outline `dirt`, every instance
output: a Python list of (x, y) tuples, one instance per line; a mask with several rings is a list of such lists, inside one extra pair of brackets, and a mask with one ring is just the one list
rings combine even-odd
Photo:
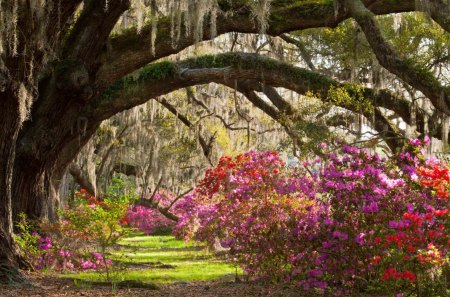
[(192, 297), (196, 296), (213, 297), (228, 297), (232, 296), (243, 297), (270, 296), (283, 297), (294, 297), (305, 296), (299, 290), (285, 286), (275, 286), (270, 284), (247, 282), (214, 281), (210, 282), (178, 282), (171, 284), (158, 285), (158, 290), (143, 288), (120, 288), (113, 291), (112, 287), (104, 286), (80, 284), (75, 284), (72, 280), (60, 278), (56, 276), (39, 274), (40, 273), (28, 273), (28, 277), (32, 285), (27, 285), (20, 287), (13, 287), (4, 285), (0, 285), (0, 296), (11, 297), (51, 297), (82, 296), (87, 297), (110, 296), (124, 296), (173, 297)]

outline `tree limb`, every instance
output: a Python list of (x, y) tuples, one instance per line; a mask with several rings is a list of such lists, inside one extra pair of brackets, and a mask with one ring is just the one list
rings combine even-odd
[(112, 29), (123, 12), (129, 8), (130, 4), (130, 0), (119, 0), (111, 1), (106, 10), (104, 1), (92, 0), (84, 1), (83, 11), (77, 20), (67, 39), (63, 52), (63, 56), (67, 59), (81, 61), (89, 68), (93, 63), (97, 63), (97, 58), (102, 50), (109, 36)]
[[(151, 62), (178, 52), (196, 43), (196, 37), (192, 34), (186, 35), (184, 31), (180, 34), (181, 38), (174, 48), (169, 34), (171, 25), (169, 18), (159, 20), (154, 56), (149, 50), (151, 34), (151, 25), (145, 26), (139, 33), (134, 29), (129, 30), (117, 36), (111, 38), (110, 42), (112, 50), (105, 55), (104, 63), (97, 76), (97, 86), (101, 90), (120, 78)], [(283, 33), (311, 28), (326, 27), (335, 27), (341, 22), (349, 17), (348, 13), (340, 9), (336, 15), (332, 1), (297, 1), (292, 3), (281, 0), (274, 0), (271, 4), (271, 12), (268, 26), (266, 33), (273, 36), (277, 36)], [(219, 4), (223, 12), (217, 20), (217, 36), (229, 32), (252, 33), (259, 33), (259, 28), (255, 24), (250, 8), (241, 1), (220, 0)], [(415, 11), (415, 0), (390, 1), (384, 0), (380, 1), (364, 0), (365, 3), (370, 4), (370, 8), (373, 13), (379, 15), (393, 13)], [(211, 40), (210, 30), (205, 29), (202, 40)], [(229, 14), (226, 12), (234, 12)]]
[(156, 202), (149, 199), (144, 198), (140, 198), (134, 202), (134, 206), (135, 205), (143, 206), (158, 210), (159, 212), (167, 218), (173, 221), (178, 222), (179, 218), (174, 214), (164, 207), (161, 206)]
[[(151, 99), (184, 87), (214, 82), (231, 86), (232, 81), (256, 80), (274, 87), (281, 87), (292, 90), (300, 94), (312, 92), (326, 102), (330, 102), (329, 91), (331, 87), (341, 87), (349, 91), (349, 96), (357, 100), (360, 94), (354, 93), (352, 85), (339, 83), (323, 75), (268, 58), (262, 57), (254, 54), (238, 53), (228, 53), (188, 59), (177, 63), (165, 62), (151, 64), (142, 70), (139, 76), (132, 78), (126, 78), (118, 82), (105, 92), (103, 96), (92, 102), (84, 112), (90, 123), (94, 123), (108, 118), (116, 113), (143, 103)], [(386, 90), (376, 91), (369, 88), (361, 88), (361, 94), (374, 105), (392, 110), (400, 116), (406, 123), (410, 123), (409, 101)], [(353, 105), (341, 102), (339, 106), (358, 112)], [(270, 116), (271, 110), (267, 109)]]
[(450, 87), (442, 86), (429, 70), (416, 64), (411, 60), (403, 60), (387, 41), (385, 40), (372, 12), (364, 6), (364, 3), (359, 0), (342, 0), (342, 2), (359, 25), (364, 33), (380, 64), (389, 71), (397, 76), (421, 92), (428, 97), (436, 109), (450, 116)]
[(307, 51), (305, 46), (301, 40), (296, 39), (287, 34), (281, 34), (280, 37), (281, 38), (285, 41), (296, 46), (299, 51), (301, 56), (307, 65), (312, 71), (316, 71), (317, 70), (312, 61), (311, 55)]
[(90, 194), (96, 197), (96, 193), (94, 185), (89, 181), (88, 177), (84, 174), (82, 170), (78, 164), (74, 162), (73, 162), (69, 164), (68, 169), (69, 173), (71, 174), (75, 181), (80, 187), (84, 189)]

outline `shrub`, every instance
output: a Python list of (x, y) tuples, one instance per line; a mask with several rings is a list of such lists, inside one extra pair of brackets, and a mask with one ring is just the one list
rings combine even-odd
[[(146, 234), (152, 234), (171, 233), (172, 229), (176, 224), (174, 221), (169, 219), (163, 215), (160, 211), (156, 209), (143, 206), (129, 206), (125, 219), (125, 222), (131, 226), (138, 229)], [(173, 195), (157, 193), (154, 198), (154, 200), (159, 206), (166, 207), (176, 198), (172, 196)], [(173, 208), (176, 213), (176, 203)]]
[(107, 258), (107, 250), (116, 243), (123, 235), (125, 230), (121, 223), (130, 203), (135, 198), (131, 195), (117, 194), (117, 189), (113, 188), (104, 199), (97, 199), (83, 191), (78, 192), (71, 206), (60, 211), (60, 219), (59, 223), (41, 222), (40, 227), (41, 236), (35, 231), (31, 231), (30, 224), (23, 215), (18, 225), (20, 234), (17, 239), (22, 248), (26, 250), (35, 268), (40, 269), (65, 270), (90, 270), (105, 271), (109, 281), (109, 269), (112, 264), (111, 260)]
[(216, 167), (207, 171), (204, 178), (182, 204), (184, 211), (177, 226), (177, 231), (187, 239), (206, 240), (211, 246), (219, 240), (250, 275), (294, 282), (304, 289), (318, 289), (331, 294), (349, 294), (353, 289), (366, 290), (374, 287), (386, 293), (411, 292), (435, 295), (445, 289), (437, 283), (444, 283), (442, 269), (448, 262), (447, 252), (449, 245), (449, 174), (446, 165), (436, 160), (425, 160), (421, 152), (421, 147), (425, 141), (414, 140), (400, 153), (388, 159), (371, 153), (367, 150), (345, 146), (337, 153), (326, 153), (312, 164), (304, 163), (306, 170), (286, 167), (276, 152), (261, 153), (249, 152), (233, 158), (223, 156)]

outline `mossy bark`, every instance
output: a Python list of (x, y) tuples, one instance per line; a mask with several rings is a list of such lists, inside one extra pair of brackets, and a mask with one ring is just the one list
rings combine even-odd
[(0, 127), (0, 282), (18, 284), (25, 282), (25, 278), (19, 269), (21, 262), (20, 253), (18, 248), (14, 242), (13, 233), (12, 208), (11, 201), (11, 187), (16, 144), (16, 141), (21, 124), (20, 119), (20, 99), (17, 94), (13, 89), (7, 89), (0, 93), (0, 117), (4, 123)]

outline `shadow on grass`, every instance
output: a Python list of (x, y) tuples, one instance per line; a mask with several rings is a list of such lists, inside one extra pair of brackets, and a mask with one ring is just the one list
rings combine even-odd
[[(209, 252), (204, 246), (196, 244), (188, 243), (176, 239), (172, 236), (134, 236), (123, 239), (110, 256), (119, 267), (126, 268), (117, 275), (118, 281), (130, 281), (158, 283), (187, 282), (216, 280), (236, 273), (236, 267), (225, 262)], [(63, 277), (75, 278), (80, 280), (97, 282), (105, 278), (101, 273), (95, 272), (83, 272), (69, 275), (63, 275)]]

